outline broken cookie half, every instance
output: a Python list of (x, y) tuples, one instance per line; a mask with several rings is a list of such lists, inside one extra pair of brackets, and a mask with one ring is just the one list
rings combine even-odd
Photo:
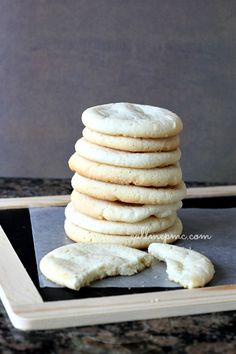
[(78, 290), (82, 287), (89, 285), (93, 281), (104, 278), (108, 276), (123, 275), (132, 275), (151, 265), (153, 257), (145, 252), (124, 246), (108, 244), (87, 244), (83, 243), (79, 244), (77, 243), (60, 247), (45, 255), (40, 262), (40, 269), (44, 276), (53, 282), (71, 289)]
[(161, 261), (166, 262), (167, 267), (166, 271), (170, 280), (180, 284), (185, 288), (190, 288), (203, 287), (207, 283), (213, 278), (215, 272), (214, 267), (211, 261), (205, 256), (195, 251), (185, 248), (177, 246), (166, 244), (162, 244), (152, 243), (148, 248), (148, 252), (156, 258)]

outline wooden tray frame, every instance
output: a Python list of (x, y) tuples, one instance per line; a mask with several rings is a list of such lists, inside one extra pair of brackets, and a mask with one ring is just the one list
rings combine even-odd
[[(236, 310), (236, 284), (201, 288), (188, 290), (188, 289), (154, 292), (140, 294), (124, 295), (83, 299), (44, 302), (1, 227), (0, 228), (0, 297), (5, 307), (13, 326), (22, 330), (35, 330), (50, 329), (106, 323), (176, 316), (214, 312)], [(25, 198), (8, 198), (0, 199), (0, 209), (6, 209), (39, 206), (65, 206), (71, 198), (67, 195), (62, 196), (33, 197)], [(205, 197), (236, 196), (236, 186), (222, 186), (218, 187), (188, 188), (187, 198)]]

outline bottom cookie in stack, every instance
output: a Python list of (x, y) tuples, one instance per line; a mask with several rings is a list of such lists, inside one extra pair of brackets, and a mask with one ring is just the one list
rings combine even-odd
[(174, 224), (168, 229), (158, 233), (154, 233), (145, 235), (131, 235), (127, 236), (123, 235), (117, 235), (105, 234), (87, 230), (78, 226), (71, 222), (67, 218), (65, 221), (65, 231), (69, 238), (75, 242), (96, 243), (105, 243), (118, 244), (135, 248), (140, 249), (144, 249), (148, 247), (152, 243), (171, 243), (176, 241), (179, 237), (182, 231), (182, 224), (179, 218), (177, 218)]

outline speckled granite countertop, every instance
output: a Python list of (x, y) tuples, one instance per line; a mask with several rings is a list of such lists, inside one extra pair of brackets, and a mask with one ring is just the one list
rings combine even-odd
[[(125, 354), (133, 353), (140, 354), (169, 353), (186, 353), (190, 354), (215, 353), (236, 354), (236, 312), (214, 313), (210, 314), (163, 319), (130, 322), (59, 330), (55, 330), (24, 332), (19, 331), (13, 328), (0, 302), (0, 354), (20, 353), (69, 354), (77, 353), (100, 354), (104, 353)], [(71, 192), (70, 180), (30, 179), (20, 179), (0, 178), (0, 197), (9, 197), (64, 194)]]

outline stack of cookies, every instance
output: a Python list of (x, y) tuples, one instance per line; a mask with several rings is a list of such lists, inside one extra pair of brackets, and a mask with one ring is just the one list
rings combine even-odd
[(158, 107), (127, 103), (116, 103), (92, 107), (84, 111), (82, 118), (85, 127), (82, 138), (78, 140), (75, 146), (75, 152), (69, 160), (69, 166), (75, 173), (72, 179), (73, 191), (71, 197), (71, 201), (66, 208), (65, 232), (74, 242), (91, 242), (120, 244), (137, 248), (145, 248), (153, 242), (174, 242), (182, 232), (182, 225), (177, 215), (177, 211), (181, 207), (186, 191), (179, 162), (181, 155), (179, 148), (179, 134), (182, 129), (181, 119), (174, 113)]

